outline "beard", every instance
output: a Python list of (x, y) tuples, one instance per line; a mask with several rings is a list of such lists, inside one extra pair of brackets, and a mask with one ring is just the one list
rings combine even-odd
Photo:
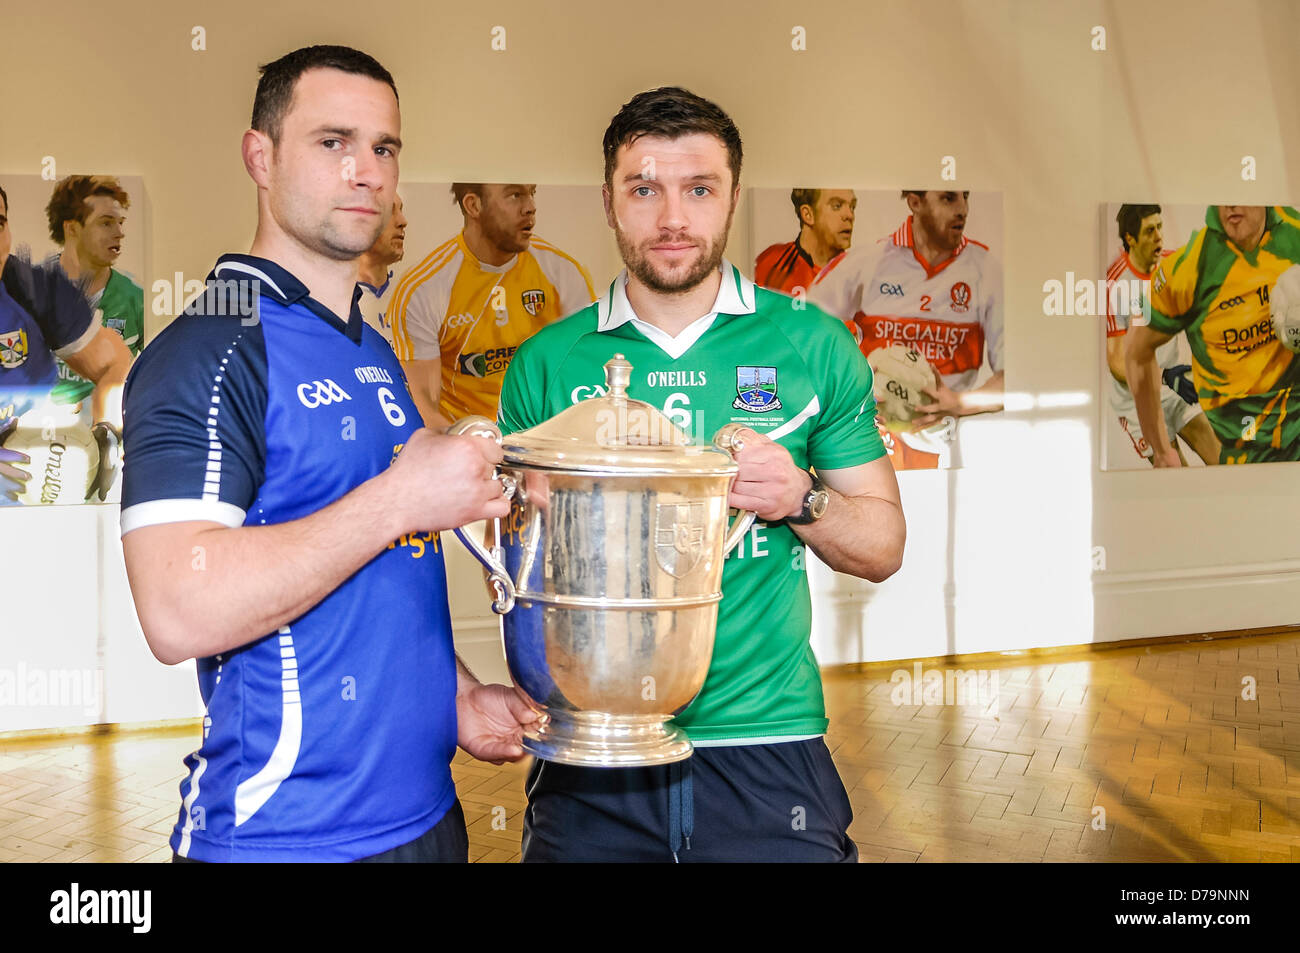
[[(734, 211), (734, 205), (729, 212), (723, 230), (705, 244), (692, 236), (672, 236), (660, 235), (637, 246), (630, 240), (616, 220), (614, 231), (620, 254), (630, 273), (649, 289), (660, 294), (681, 294), (691, 291), (719, 268), (722, 262)], [(647, 252), (649, 247), (664, 241), (680, 242), (691, 240), (703, 250), (691, 267), (680, 276), (672, 277), (658, 272), (650, 262)]]
[(954, 235), (951, 227), (954, 221), (950, 218), (942, 227), (935, 218), (919, 212), (915, 217), (916, 223), (931, 243), (941, 250), (950, 253), (956, 250), (959, 245), (964, 234), (964, 229)]
[(519, 238), (519, 229), (500, 221), (485, 205), (485, 214), (480, 217), (479, 226), (486, 240), (501, 252), (509, 254), (519, 254), (529, 249), (529, 238)]

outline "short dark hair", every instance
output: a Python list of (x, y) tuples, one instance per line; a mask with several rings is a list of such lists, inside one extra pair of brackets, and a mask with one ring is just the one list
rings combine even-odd
[(458, 182), (452, 184), (451, 189), (453, 200), (463, 214), (465, 214), (464, 201), (465, 197), (470, 194), (474, 194), (482, 200), (483, 196), (484, 183), (462, 183)]
[(820, 197), (822, 189), (814, 189), (796, 188), (791, 191), (790, 199), (795, 210), (797, 219), (802, 227), (803, 223), (801, 214), (801, 208), (806, 205), (814, 209)]
[(4, 208), (7, 216), (9, 209), (7, 195), (4, 189), (0, 186), (0, 198), (4, 203)]
[(1129, 235), (1137, 237), (1140, 231), (1142, 220), (1151, 215), (1161, 213), (1161, 206), (1157, 204), (1122, 204), (1118, 212), (1116, 218), (1120, 240), (1125, 251), (1129, 250), (1130, 246), (1128, 240)]
[(277, 60), (259, 67), (260, 77), (256, 91), (250, 127), (267, 135), (278, 146), (283, 127), (283, 121), (291, 106), (297, 80), (305, 72), (312, 69), (335, 69), (343, 72), (365, 76), (386, 83), (398, 98), (397, 88), (390, 73), (372, 57), (363, 52), (345, 46), (317, 45), (296, 50), (283, 56)]
[(662, 87), (640, 93), (624, 104), (611, 121), (604, 135), (605, 185), (611, 185), (618, 150), (643, 136), (675, 139), (691, 134), (702, 133), (714, 136), (722, 142), (728, 152), (728, 164), (733, 176), (732, 189), (736, 187), (739, 181), (743, 157), (742, 141), (736, 125), (724, 111), (714, 103), (680, 87)]
[(68, 221), (75, 221), (84, 224), (89, 209), (85, 201), (94, 196), (109, 196), (126, 208), (130, 207), (129, 195), (120, 185), (116, 177), (104, 175), (72, 175), (64, 178), (56, 184), (46, 208), (48, 230), (51, 238), (56, 244), (63, 245), (65, 240), (64, 224)]
[(970, 190), (953, 190), (941, 189), (939, 190), (902, 190), (899, 196), (905, 199), (909, 195), (914, 195), (923, 200), (927, 191), (946, 191), (961, 192), (968, 196)]

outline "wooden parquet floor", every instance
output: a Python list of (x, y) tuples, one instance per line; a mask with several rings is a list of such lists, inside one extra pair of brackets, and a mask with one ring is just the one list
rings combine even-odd
[[(824, 676), (831, 727), (827, 740), (856, 812), (850, 831), (865, 862), (979, 861), (1215, 861), (1300, 862), (1300, 635), (1285, 634), (1051, 655), (1038, 659), (922, 666), (922, 689), (947, 670), (982, 671), (983, 696), (948, 698), (907, 685), (918, 673), (911, 663), (887, 663), (862, 672), (828, 671)], [(198, 725), (154, 731), (124, 731), (59, 738), (0, 738), (0, 861), (160, 862), (171, 858), (166, 839), (177, 814), (182, 758), (197, 744)], [(519, 858), (525, 764), (494, 767), (458, 754), (452, 768), (469, 827), (471, 861), (512, 862)]]

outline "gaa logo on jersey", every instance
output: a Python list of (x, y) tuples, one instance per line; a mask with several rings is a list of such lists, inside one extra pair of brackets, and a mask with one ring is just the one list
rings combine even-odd
[(308, 409), (313, 409), (333, 403), (351, 400), (350, 396), (332, 379), (327, 378), (323, 381), (317, 380), (299, 384), (296, 390), (297, 396), (301, 404)]
[(28, 356), (28, 347), (26, 334), (23, 328), (11, 331), (0, 332), (0, 366), (7, 368), (17, 368), (25, 362)]
[(523, 306), (529, 315), (536, 317), (542, 311), (545, 306), (546, 297), (543, 289), (530, 289), (521, 293), (521, 298)]
[(659, 503), (656, 508), (655, 551), (657, 561), (663, 570), (676, 578), (681, 578), (691, 571), (699, 562), (703, 552), (706, 504), (702, 501), (690, 501), (683, 503)]
[(963, 281), (958, 281), (952, 286), (950, 291), (951, 307), (954, 312), (965, 313), (969, 308), (972, 293), (969, 284)]
[(738, 396), (732, 404), (733, 408), (745, 410), (752, 413), (764, 412), (781, 408), (781, 403), (777, 396), (777, 371), (776, 367), (751, 366), (737, 366), (737, 386)]

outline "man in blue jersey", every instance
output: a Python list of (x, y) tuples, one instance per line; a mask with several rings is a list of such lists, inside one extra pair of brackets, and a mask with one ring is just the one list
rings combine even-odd
[(124, 477), (122, 529), (128, 575), (144, 633), (155, 656), (168, 664), (196, 657), (206, 713), (202, 746), (186, 760), (182, 808), (170, 842), (178, 860), (467, 860), (467, 838), (449, 767), (457, 742), (475, 757), (498, 762), (522, 758), (521, 727), (537, 717), (510, 688), (480, 685), (454, 656), (439, 531), (509, 511), (494, 469), (500, 449), (483, 438), (449, 436), (424, 430), (394, 354), (360, 314), (357, 263), (391, 215), (398, 176), (400, 117), (393, 77), (368, 55), (345, 47), (310, 47), (263, 66), (242, 158), (258, 189), (259, 224), (250, 253), (219, 258), (197, 307), (168, 326), (143, 352), (129, 376), (125, 401), (126, 438), (132, 447)]

